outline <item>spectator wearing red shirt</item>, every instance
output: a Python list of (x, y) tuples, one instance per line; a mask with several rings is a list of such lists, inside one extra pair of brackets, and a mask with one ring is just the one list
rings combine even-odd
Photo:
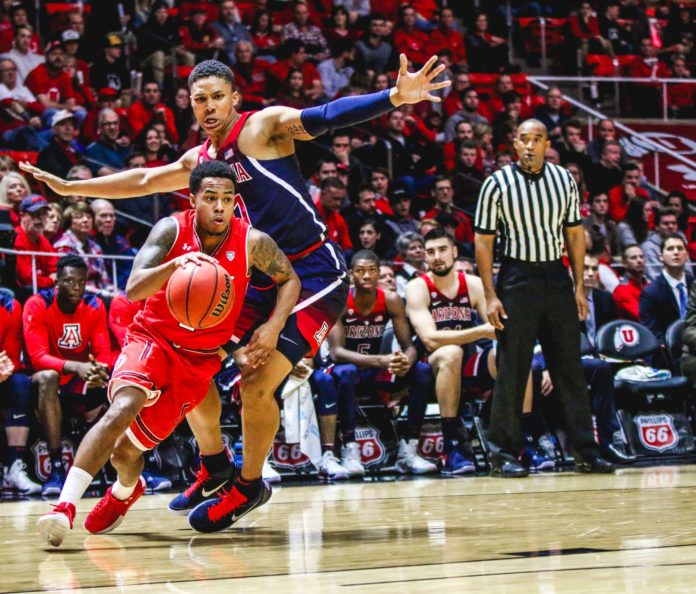
[(321, 182), (320, 187), (320, 193), (318, 199), (315, 203), (329, 230), (329, 238), (336, 243), (345, 251), (353, 249), (353, 246), (346, 221), (339, 212), (346, 197), (347, 193), (346, 186), (336, 177), (328, 177)]
[(429, 37), (428, 54), (435, 55), (438, 51), (446, 49), (450, 51), (453, 64), (461, 64), (466, 62), (466, 53), (463, 36), (460, 32), (453, 29), (454, 19), (454, 14), (452, 8), (443, 8), (439, 11), (438, 18), (438, 28), (431, 32)]
[(323, 88), (320, 75), (315, 66), (307, 60), (307, 56), (304, 43), (297, 39), (291, 38), (286, 41), (282, 46), (281, 51), (287, 58), (280, 60), (270, 66), (268, 72), (275, 81), (276, 87), (279, 88), (286, 80), (291, 69), (294, 68), (301, 70), (304, 78), (304, 88), (308, 98), (313, 100), (323, 94)]
[[(16, 235), (14, 249), (20, 251), (29, 251), (57, 253), (43, 233), (48, 213), (48, 203), (44, 197), (37, 195), (32, 195), (25, 198), (20, 205), (20, 225), (16, 229)], [(51, 287), (55, 284), (57, 256), (36, 256), (34, 260), (36, 268), (36, 286), (40, 289)], [(30, 256), (18, 256), (16, 258), (16, 280), (19, 287), (32, 289), (33, 285), (32, 260)]]
[[(668, 84), (668, 98), (670, 111), (676, 118), (692, 118), (696, 116), (696, 85), (688, 83)], [(691, 71), (688, 66), (686, 59), (683, 55), (674, 55), (672, 58), (672, 77), (688, 79), (692, 78)]]
[[(630, 102), (631, 114), (640, 117), (657, 117), (662, 115), (662, 92), (660, 83), (643, 83), (635, 84), (627, 84), (627, 92)], [(627, 69), (627, 74), (632, 78), (671, 78), (671, 73), (665, 64), (658, 59), (658, 52), (649, 37), (645, 37), (640, 40), (640, 47), (641, 57), (630, 63)]]
[(434, 182), (431, 192), (436, 201), (435, 206), (422, 217), (423, 220), (437, 220), (438, 216), (447, 213), (451, 215), (456, 219), (457, 225), (454, 232), (455, 241), (459, 244), (466, 243), (470, 243), (474, 241), (474, 236), (470, 219), (462, 210), (454, 206), (453, 202), (454, 198), (454, 194), (452, 182), (450, 178), (445, 176), (441, 176)]
[(623, 177), (621, 185), (616, 186), (610, 189), (608, 193), (609, 201), (609, 217), (616, 222), (620, 222), (624, 220), (628, 209), (629, 201), (634, 198), (641, 198), (649, 201), (649, 196), (646, 190), (640, 187), (641, 179), (641, 174), (640, 167), (634, 163), (628, 163), (623, 169)]
[(78, 104), (78, 100), (74, 92), (71, 78), (64, 69), (64, 55), (63, 46), (60, 41), (52, 41), (46, 46), (45, 63), (38, 66), (28, 74), (24, 84), (35, 95), (37, 99), (45, 108), (42, 118), (45, 127), (50, 126), (53, 115), (60, 110), (72, 111), (79, 123), (83, 120), (86, 114), (85, 108)]
[(638, 245), (633, 245), (625, 248), (623, 254), (622, 259), (625, 270), (625, 274), (620, 285), (615, 288), (613, 293), (613, 297), (617, 307), (618, 318), (627, 319), (640, 322), (639, 309), (640, 295), (643, 289), (650, 283), (645, 277), (644, 279), (645, 262), (643, 251)]
[(220, 35), (216, 29), (208, 22), (208, 12), (203, 8), (196, 8), (190, 14), (190, 19), (188, 24), (181, 27), (180, 32), (182, 43), (185, 49), (195, 55), (198, 62), (207, 59), (216, 59), (227, 63), (227, 56), (224, 51), (225, 45), (224, 39)]
[(22, 342), (22, 307), (9, 291), (0, 290), (0, 407), (4, 412), (6, 441), (6, 470), (3, 482), (3, 488), (30, 495), (37, 494), (41, 491), (41, 486), (31, 481), (26, 472), (26, 465), (23, 458), (28, 440), (32, 405), (31, 398), (31, 378), (24, 372), (21, 360)]
[(242, 95), (242, 111), (260, 109), (270, 104), (273, 100), (268, 98), (266, 78), (269, 66), (268, 62), (258, 59), (254, 56), (252, 43), (246, 41), (239, 41), (235, 50), (236, 62), (232, 70), (235, 77), (235, 89)]
[(257, 52), (257, 56), (262, 58), (269, 57), (275, 57), (277, 51), (281, 44), (280, 36), (273, 31), (273, 20), (272, 13), (267, 10), (259, 10), (254, 15), (250, 30), (252, 42)]
[(133, 103), (128, 110), (127, 116), (131, 132), (131, 137), (135, 137), (147, 126), (152, 123), (162, 123), (165, 125), (167, 137), (171, 143), (176, 144), (179, 140), (179, 136), (177, 131), (173, 113), (170, 108), (161, 102), (161, 91), (158, 84), (153, 81), (144, 84), (142, 97)]
[(424, 31), (420, 30), (415, 27), (417, 15), (415, 10), (411, 4), (404, 4), (399, 8), (400, 21), (394, 32), (394, 44), (398, 52), (406, 54), (415, 64), (424, 64), (430, 56), (431, 39)]
[(46, 438), (51, 464), (51, 472), (42, 490), (43, 495), (59, 494), (65, 480), (65, 469), (62, 462), (61, 445), (62, 405), (69, 405), (81, 411), (87, 423), (93, 423), (105, 407), (108, 373), (113, 359), (104, 304), (98, 297), (84, 294), (87, 267), (79, 256), (70, 255), (62, 257), (58, 263), (55, 288), (44, 290), (28, 299), (23, 314), (24, 336), (31, 365), (35, 372), (32, 379), (38, 390), (38, 417)]
[(462, 92), (472, 86), (471, 85), (469, 75), (465, 72), (458, 72), (454, 75), (452, 85), (448, 94), (442, 102), (442, 113), (445, 120), (452, 116), (455, 112), (463, 110)]
[(97, 106), (89, 111), (82, 125), (81, 138), (88, 144), (97, 140), (99, 136), (98, 123), (98, 118), (99, 114), (102, 109), (110, 109), (114, 111), (119, 115), (120, 123), (120, 130), (123, 136), (131, 137), (129, 122), (127, 118), (127, 110), (119, 106), (119, 92), (115, 89), (111, 87), (102, 87), (97, 94)]

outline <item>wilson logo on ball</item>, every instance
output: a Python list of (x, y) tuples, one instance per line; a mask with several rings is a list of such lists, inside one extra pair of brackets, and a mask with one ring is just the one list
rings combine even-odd
[(230, 298), (231, 288), (231, 280), (229, 275), (225, 275), (225, 289), (221, 295), (219, 300), (216, 306), (210, 315), (214, 317), (219, 317), (228, 314), (227, 306), (229, 302)]

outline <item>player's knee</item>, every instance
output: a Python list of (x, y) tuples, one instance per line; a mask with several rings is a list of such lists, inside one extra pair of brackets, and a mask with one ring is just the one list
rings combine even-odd
[(104, 416), (104, 422), (111, 426), (117, 427), (123, 431), (127, 428), (140, 411), (145, 401), (145, 397), (144, 393), (134, 389), (125, 388), (116, 392), (112, 402)]
[(463, 349), (457, 345), (446, 345), (439, 348), (431, 354), (431, 364), (438, 369), (448, 368), (452, 366), (458, 369), (460, 368), (463, 358)]
[(339, 384), (354, 384), (357, 380), (358, 372), (356, 366), (351, 364), (347, 364), (343, 365), (338, 365), (334, 367), (333, 371), (333, 375), (336, 377)]
[(128, 446), (125, 442), (121, 441), (115, 447), (110, 456), (111, 464), (116, 468), (122, 467), (132, 463), (132, 461), (142, 454), (138, 451), (134, 450), (133, 446)]
[(38, 372), (37, 372), (32, 376), (32, 380), (38, 387), (41, 394), (50, 393), (46, 395), (54, 395), (57, 397), (60, 375), (55, 370), (43, 370)]

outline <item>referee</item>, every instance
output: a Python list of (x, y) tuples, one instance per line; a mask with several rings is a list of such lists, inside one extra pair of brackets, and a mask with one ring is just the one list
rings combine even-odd
[[(550, 374), (561, 400), (567, 434), (574, 451), (578, 470), (586, 472), (613, 472), (614, 466), (600, 456), (595, 442), (586, 384), (581, 363), (579, 319), (585, 319), (588, 308), (583, 289), (585, 239), (579, 211), (578, 190), (570, 173), (562, 167), (544, 162), (544, 153), (550, 145), (546, 127), (539, 120), (529, 119), (520, 124), (514, 143), (519, 160), (492, 174), (481, 187), (475, 219), (476, 258), (486, 297), (488, 320), (495, 328), (498, 341), (497, 360), (498, 373), (494, 388), (489, 429), (487, 433), (491, 454), (492, 476), (525, 477), (530, 472), (517, 461), (522, 445), (521, 417), (524, 393), (536, 340), (540, 341)], [(496, 287), (493, 281), (494, 250), (497, 230), (502, 240), (502, 263)], [(570, 260), (574, 285), (562, 260), (564, 239)]]

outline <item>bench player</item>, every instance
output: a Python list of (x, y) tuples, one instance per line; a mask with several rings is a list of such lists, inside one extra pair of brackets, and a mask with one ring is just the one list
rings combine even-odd
[[(243, 464), (239, 479), (248, 485), (246, 492), (256, 494), (262, 491), (261, 471), (279, 425), (279, 410), (273, 395), (295, 364), (306, 355), (313, 355), (344, 308), (347, 296), (346, 268), (339, 248), (327, 239), (327, 230), (310, 198), (295, 155), (294, 141), (310, 140), (332, 129), (348, 127), (380, 116), (403, 104), (441, 100), (430, 92), (449, 86), (450, 81), (431, 83), (444, 69), (444, 65), (433, 67), (437, 59), (434, 55), (417, 73), (408, 73), (406, 56), (401, 54), (399, 75), (395, 87), (373, 94), (345, 97), (320, 106), (299, 110), (283, 106), (273, 106), (257, 112), (238, 113), (235, 108), (240, 99), (231, 70), (219, 62), (212, 60), (202, 62), (194, 68), (188, 80), (194, 116), (209, 139), (201, 146), (191, 149), (176, 162), (155, 168), (138, 168), (88, 180), (66, 181), (25, 163), (20, 166), (61, 195), (78, 194), (84, 196), (107, 198), (130, 198), (150, 193), (174, 191), (186, 185), (190, 171), (200, 161), (214, 159), (226, 162), (235, 175), (239, 194), (237, 198), (238, 212), (255, 227), (270, 235), (292, 262), (302, 284), (300, 298), (275, 350), (265, 357), (248, 360), (242, 365), (241, 398), (245, 412), (242, 419), (243, 445)], [(214, 491), (206, 459), (218, 464), (225, 459), (219, 423), (220, 406), (219, 397), (217, 402), (186, 415), (201, 450), (203, 464), (196, 484), (172, 502), (177, 511), (188, 510), (203, 499), (203, 493)], [(253, 279), (241, 320), (247, 321), (236, 338), (240, 347), (256, 332), (254, 328), (266, 318), (274, 303), (274, 289), (267, 279)], [(234, 510), (247, 499), (235, 487), (228, 492), (229, 516), (234, 518)], [(257, 338), (267, 344), (268, 335)], [(211, 387), (211, 400), (218, 395)], [(239, 363), (245, 362), (243, 356), (236, 357)], [(213, 419), (216, 404), (218, 420)]]
[[(153, 448), (173, 431), (188, 411), (204, 401), (212, 378), (221, 366), (220, 347), (228, 343), (241, 310), (252, 266), (269, 275), (278, 286), (276, 307), (259, 332), (268, 340), (251, 339), (248, 349), (248, 358), (255, 360), (268, 356), (299, 295), (299, 281), (288, 260), (271, 238), (233, 215), (235, 204), (234, 176), (229, 167), (217, 161), (207, 161), (193, 169), (189, 184), (193, 209), (163, 219), (156, 224), (134, 262), (125, 293), (133, 301), (148, 299), (129, 328), (109, 385), (110, 407), (102, 418), (87, 434), (80, 445), (54, 511), (39, 518), (38, 525), (42, 537), (53, 546), (59, 546), (75, 518), (75, 505), (90, 484), (93, 476), (109, 458), (118, 473), (117, 480), (86, 518), (84, 528), (93, 533), (107, 532), (117, 527), (128, 510), (145, 490), (145, 481), (140, 475), (143, 465), (143, 452)], [(166, 283), (177, 268), (199, 265), (205, 261), (219, 263), (232, 278), (236, 297), (232, 310), (223, 322), (211, 328), (192, 331), (181, 326), (169, 311), (166, 294)], [(270, 498), (270, 487), (264, 482), (260, 491), (236, 510), (242, 515)]]
[[(407, 435), (400, 442), (396, 467), (399, 472), (421, 474), (437, 471), (437, 467), (417, 454), (418, 439), (428, 399), (433, 389), (432, 371), (427, 363), (417, 361), (417, 352), (411, 341), (411, 331), (405, 313), (403, 301), (395, 292), (382, 290), (378, 286), (380, 260), (371, 250), (360, 250), (352, 258), (350, 271), (354, 286), (349, 295), (346, 310), (328, 336), (330, 355), (335, 364), (330, 370), (337, 383), (339, 410), (342, 426), (343, 446), (341, 451), (342, 465), (352, 477), (364, 474), (358, 445), (355, 441), (356, 411), (356, 391), (368, 393), (376, 396), (378, 392), (396, 393), (409, 386)], [(385, 327), (391, 319), (400, 349), (388, 354), (381, 354), (381, 345)]]
[[(439, 404), (442, 424), (444, 456), (443, 475), (458, 475), (475, 471), (467, 434), (459, 415), (460, 394), (463, 376), (468, 383), (474, 382), (481, 388), (492, 388), (495, 372), (495, 359), (492, 347), (477, 353), (471, 348), (478, 340), (495, 338), (495, 328), (487, 322), (485, 297), (480, 279), (455, 271), (457, 251), (453, 238), (442, 228), (434, 228), (424, 236), (425, 250), (429, 271), (408, 283), (406, 291), (406, 308), (409, 319), (426, 351), (435, 376), (435, 392)], [(474, 309), (483, 323), (475, 325)]]

